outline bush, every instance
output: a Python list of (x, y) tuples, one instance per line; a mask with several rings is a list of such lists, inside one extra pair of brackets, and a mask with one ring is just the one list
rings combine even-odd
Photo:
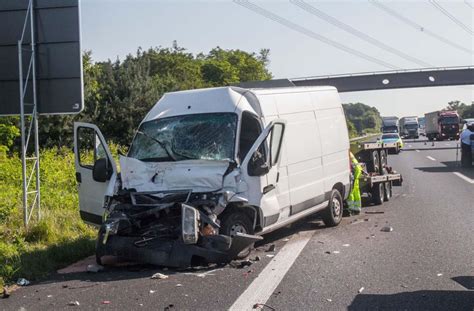
[(41, 156), (41, 210), (42, 218), (39, 222), (33, 218), (27, 231), (23, 224), (21, 177), (21, 162), (18, 155), (0, 157), (0, 263), (0, 283), (13, 280), (18, 277), (24, 277), (31, 279), (41, 277), (54, 270), (65, 266), (86, 256), (93, 254), (94, 248), (95, 229), (85, 224), (79, 217), (77, 187), (75, 179), (74, 156), (72, 150), (65, 148), (42, 149)]

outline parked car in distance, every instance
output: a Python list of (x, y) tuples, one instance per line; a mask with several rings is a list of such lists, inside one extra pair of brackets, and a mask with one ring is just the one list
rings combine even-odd
[(397, 143), (397, 147), (394, 149), (390, 149), (388, 150), (392, 152), (398, 154), (402, 148), (403, 148), (404, 144), (402, 139), (398, 133), (385, 133), (384, 135), (383, 133), (379, 139), (379, 141), (380, 141), (384, 143)]

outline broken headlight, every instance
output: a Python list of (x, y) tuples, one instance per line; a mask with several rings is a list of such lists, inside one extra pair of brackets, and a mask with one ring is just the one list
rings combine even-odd
[(198, 228), (199, 212), (194, 208), (186, 204), (182, 204), (182, 236), (184, 244), (193, 244), (197, 243), (198, 239)]
[(106, 244), (108, 237), (111, 234), (117, 234), (119, 226), (120, 221), (119, 219), (117, 220), (109, 221), (109, 222), (105, 224), (105, 231), (102, 242), (104, 244)]

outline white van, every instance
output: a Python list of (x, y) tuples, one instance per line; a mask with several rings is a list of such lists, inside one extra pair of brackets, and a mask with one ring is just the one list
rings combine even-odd
[(101, 225), (97, 246), (97, 259), (104, 255), (113, 255), (155, 264), (173, 266), (187, 266), (202, 262), (221, 262), (248, 253), (249, 246), (264, 234), (319, 211), (325, 224), (329, 226), (338, 225), (342, 217), (343, 202), (350, 192), (349, 137), (344, 113), (337, 90), (333, 87), (298, 87), (263, 89), (246, 89), (235, 87), (221, 87), (168, 93), (163, 96), (142, 121), (126, 156), (120, 156), (120, 174), (103, 136), (95, 125), (75, 122), (76, 177), (78, 182), (81, 218), (86, 222)]

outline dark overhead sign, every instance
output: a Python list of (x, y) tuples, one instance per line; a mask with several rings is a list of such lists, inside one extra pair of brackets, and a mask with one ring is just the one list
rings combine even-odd
[(339, 92), (350, 92), (379, 90), (409, 88), (424, 87), (446, 86), (467, 85), (474, 85), (474, 67), (455, 67), (451, 68), (432, 69), (413, 71), (396, 71), (382, 72), (316, 77), (292, 79), (284, 79), (264, 81), (249, 82), (240, 84), (239, 86), (249, 88), (267, 88), (297, 86), (333, 86), (337, 88)]
[[(81, 57), (79, 0), (34, 0), (33, 4), (34, 10), (34, 26), (36, 54), (37, 104), (39, 114), (71, 114), (80, 112), (83, 107), (82, 55)], [(0, 115), (15, 115), (20, 113), (18, 40), (20, 40), (25, 21), (29, 0), (0, 0)], [(30, 24), (28, 20), (24, 37), (22, 57), (23, 67), (23, 76), (26, 77), (31, 54), (30, 47), (31, 40), (30, 33)], [(31, 113), (32, 94), (32, 84), (29, 80), (25, 101), (25, 113)]]

